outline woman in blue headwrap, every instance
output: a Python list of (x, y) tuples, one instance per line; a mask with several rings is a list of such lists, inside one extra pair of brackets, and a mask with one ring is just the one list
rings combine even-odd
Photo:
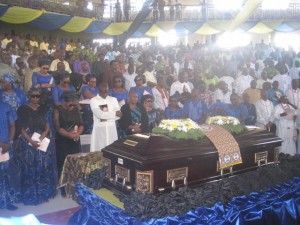
[(0, 90), (0, 97), (4, 103), (5, 102), (8, 103), (11, 107), (14, 112), (16, 112), (21, 105), (26, 105), (27, 103), (27, 98), (25, 94), (21, 89), (14, 87), (14, 84), (16, 80), (14, 74), (10, 73), (6, 73), (5, 75), (4, 73), (2, 80), (1, 79), (1, 84), (2, 88)]
[[(15, 159), (21, 172), (21, 201), (26, 205), (36, 205), (46, 201), (50, 198), (54, 197), (56, 193), (56, 185), (54, 173), (54, 158), (53, 153), (50, 148), (49, 132), (50, 130), (49, 122), (47, 120), (47, 116), (48, 108), (40, 103), (41, 90), (33, 86), (28, 92), (28, 96), (29, 100), (28, 104), (20, 107), (17, 112), (18, 115), (17, 126), (19, 133), (18, 140), (15, 145)], [(42, 148), (45, 142), (48, 141), (48, 145), (46, 144), (44, 149)]]

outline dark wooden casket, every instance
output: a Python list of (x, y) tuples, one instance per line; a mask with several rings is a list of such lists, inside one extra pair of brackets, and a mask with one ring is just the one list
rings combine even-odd
[(248, 130), (234, 137), (239, 144), (241, 152), (243, 163), (229, 168), (224, 171), (219, 169), (218, 164), (218, 154), (216, 149), (207, 137), (199, 141), (178, 141), (162, 135), (132, 135), (117, 141), (102, 150), (105, 162), (108, 168), (107, 177), (105, 185), (125, 193), (129, 190), (133, 190), (145, 193), (153, 193), (155, 194), (170, 190), (182, 185), (194, 186), (206, 182), (219, 179), (223, 176), (231, 175), (241, 173), (255, 169), (259, 166), (266, 164), (278, 162), (279, 147), (281, 144), (282, 140), (273, 134), (262, 129)]

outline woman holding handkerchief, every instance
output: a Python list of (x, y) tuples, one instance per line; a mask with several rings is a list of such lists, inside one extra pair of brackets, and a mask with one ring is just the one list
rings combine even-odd
[(50, 198), (54, 197), (56, 193), (54, 174), (53, 168), (54, 164), (52, 153), (48, 148), (50, 140), (48, 139), (49, 133), (49, 124), (47, 120), (47, 108), (40, 105), (41, 90), (33, 86), (28, 92), (28, 97), (29, 101), (28, 104), (20, 107), (17, 112), (18, 116), (17, 125), (17, 130), (20, 134), (16, 143), (15, 151), (16, 155), (16, 160), (21, 172), (21, 201), (26, 205), (36, 205), (46, 201)]

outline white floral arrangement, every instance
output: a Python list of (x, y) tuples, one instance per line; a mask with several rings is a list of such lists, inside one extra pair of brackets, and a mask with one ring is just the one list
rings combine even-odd
[(212, 117), (208, 118), (208, 119), (207, 123), (210, 124), (216, 124), (222, 126), (227, 124), (230, 125), (228, 124), (235, 125), (239, 125), (240, 123), (239, 119), (235, 118), (236, 117), (226, 116), (216, 116)]
[(221, 126), (227, 130), (231, 133), (238, 134), (247, 129), (246, 128), (244, 125), (240, 124), (240, 122), (238, 118), (229, 116), (217, 116), (213, 117), (209, 117), (206, 122), (206, 123), (211, 124), (216, 124)]
[(152, 132), (155, 134), (163, 134), (175, 139), (180, 140), (185, 140), (189, 139), (198, 140), (202, 139), (204, 135), (203, 134), (199, 128), (199, 125), (190, 119), (165, 119), (167, 120), (162, 120), (158, 126), (154, 128), (153, 128)]

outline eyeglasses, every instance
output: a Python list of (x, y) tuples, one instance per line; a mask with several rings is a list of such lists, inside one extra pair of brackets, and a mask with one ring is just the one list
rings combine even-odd
[(43, 70), (49, 70), (49, 67), (42, 67)]
[(117, 83), (121, 83), (123, 81), (121, 80), (116, 80), (113, 82)]
[(149, 103), (154, 101), (150, 99), (144, 101), (147, 102)]
[(40, 95), (30, 95), (31, 98), (40, 98)]
[(141, 81), (142, 79), (141, 78), (137, 78), (136, 81)]
[(69, 104), (69, 107), (76, 107), (78, 105), (74, 104)]

